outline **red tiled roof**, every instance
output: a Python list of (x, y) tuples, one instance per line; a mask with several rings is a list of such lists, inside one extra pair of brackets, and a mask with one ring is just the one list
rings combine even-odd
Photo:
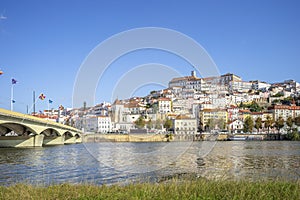
[(202, 79), (197, 77), (191, 76), (184, 76), (186, 77), (182, 77), (174, 78), (170, 81), (173, 82), (182, 80), (183, 82), (184, 80), (189, 81), (194, 81)]
[(170, 99), (168, 98), (162, 98), (164, 97), (157, 99), (160, 101), (170, 101)]
[(191, 118), (185, 115), (179, 115), (175, 118), (178, 119), (191, 119)]
[(293, 110), (300, 110), (300, 106), (295, 106), (281, 105), (273, 105), (275, 106), (270, 109), (278, 109)]
[(251, 113), (251, 111), (249, 110), (239, 110), (239, 112), (245, 113), (243, 112), (247, 113)]

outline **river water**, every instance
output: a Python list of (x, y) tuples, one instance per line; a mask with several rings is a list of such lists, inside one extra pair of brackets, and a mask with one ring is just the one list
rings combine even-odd
[(215, 142), (205, 141), (207, 142), (131, 143), (89, 143), (48, 147), (38, 148), (0, 148), (0, 185), (10, 185), (18, 183), (27, 183), (41, 185), (68, 183), (80, 184), (85, 183), (99, 184), (128, 183), (138, 181), (158, 181), (166, 177), (170, 177), (180, 174), (190, 174), (194, 176), (210, 179), (258, 180), (267, 179), (300, 180), (300, 142), (284, 141), (237, 141)]

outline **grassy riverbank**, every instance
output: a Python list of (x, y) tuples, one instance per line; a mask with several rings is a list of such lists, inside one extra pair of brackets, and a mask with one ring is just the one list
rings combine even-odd
[(55, 185), (47, 187), (38, 187), (20, 184), (7, 187), (0, 187), (0, 199), (10, 200), (20, 199), (24, 200), (29, 199), (113, 199), (264, 199), (300, 199), (300, 182), (288, 182), (272, 181), (268, 182), (222, 181), (209, 181), (201, 179), (189, 181), (187, 180), (181, 181), (177, 180), (173, 180), (166, 183), (153, 184), (149, 183), (133, 184), (122, 186), (115, 185), (111, 186), (78, 185), (62, 184), (64, 185)]

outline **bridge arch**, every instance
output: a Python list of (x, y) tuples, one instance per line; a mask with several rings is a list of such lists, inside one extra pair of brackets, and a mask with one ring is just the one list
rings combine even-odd
[(71, 136), (69, 137), (74, 137), (78, 138), (82, 136), (79, 134), (79, 133), (71, 131), (65, 131), (64, 130), (63, 135)]
[(61, 136), (61, 133), (59, 132), (60, 131), (54, 128), (47, 128), (45, 129), (41, 132), (38, 134), (42, 134), (48, 137), (54, 137)]
[(77, 139), (81, 138), (81, 135), (77, 133), (75, 133), (74, 137)]
[(23, 135), (26, 136), (31, 134), (36, 135), (38, 134), (37, 131), (26, 125), (21, 123), (9, 122), (3, 122), (5, 123), (0, 123), (0, 135), (3, 136), (4, 136), (10, 133), (14, 135), (18, 135), (19, 136)]

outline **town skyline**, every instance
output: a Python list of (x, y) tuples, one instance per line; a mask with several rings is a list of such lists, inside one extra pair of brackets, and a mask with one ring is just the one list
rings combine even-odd
[(229, 73), (218, 76), (214, 76), (202, 78), (196, 76), (196, 71), (191, 71), (190, 75), (172, 78), (168, 83), (168, 88), (161, 90), (154, 90), (145, 96), (140, 96), (123, 99), (115, 99), (113, 103), (108, 102), (104, 102), (93, 106), (89, 106), (84, 102), (82, 107), (70, 109), (46, 110), (42, 113), (33, 113), (38, 117), (55, 121), (72, 126), (87, 133), (129, 133), (136, 131), (141, 131), (166, 133), (170, 131), (176, 135), (197, 135), (198, 133), (214, 131), (226, 131), (226, 133), (252, 133), (255, 127), (257, 133), (269, 134), (270, 130), (274, 135), (276, 130), (284, 134), (291, 133), (292, 128), (300, 126), (300, 83), (293, 80), (288, 80), (271, 84), (257, 80), (251, 81), (245, 81), (240, 77), (234, 74)]
[[(62, 107), (66, 108), (67, 109), (74, 109), (83, 108), (83, 106), (85, 102), (82, 102), (82, 107), (66, 107), (62, 104), (58, 104), (58, 106), (52, 106), (53, 100), (54, 98), (44, 96), (44, 92), (37, 93), (34, 89), (32, 92), (34, 93), (35, 97), (35, 108), (36, 106), (35, 112), (40, 113), (44, 112), (44, 110), (58, 110)], [(123, 100), (134, 98), (143, 98), (147, 96), (153, 91), (161, 91), (167, 89), (169, 89), (169, 87), (165, 87), (159, 86), (160, 88), (159, 89), (154, 87), (149, 86), (151, 87), (146, 87), (144, 88), (149, 90), (143, 90), (140, 94), (142, 95), (136, 95), (128, 96), (128, 98), (120, 98), (112, 99), (112, 101), (101, 101), (97, 102), (96, 101), (94, 105), (88, 105), (88, 107), (93, 107), (97, 105), (105, 103), (109, 103), (109, 104), (113, 103), (116, 99)], [(258, 81), (264, 83), (272, 84), (281, 83), (285, 81), (290, 81), (290, 80), (298, 82), (294, 79), (290, 79), (280, 80), (273, 82), (272, 83), (267, 81), (255, 79), (249, 80), (245, 80), (240, 76), (239, 75), (232, 72), (226, 72), (228, 73), (220, 74), (220, 77), (227, 74), (232, 74), (239, 77), (239, 79), (240, 77), (242, 82), (249, 82)], [(26, 110), (22, 113), (26, 113), (30, 114), (34, 112), (34, 106), (32, 101), (31, 104), (26, 105)], [(211, 78), (213, 77), (199, 77), (197, 73), (197, 71), (191, 70), (190, 73), (183, 76), (181, 77), (186, 77), (190, 76), (191, 73), (191, 72), (194, 72), (196, 77), (200, 79)], [(14, 78), (9, 79), (11, 86), (16, 85), (19, 81)], [(1, 108), (8, 109), (9, 111), (10, 104), (6, 106)], [(13, 100), (14, 104), (17, 100), (14, 100), (17, 98), (14, 98)], [(182, 78), (180, 77), (172, 77), (175, 78)], [(37, 105), (42, 105), (41, 104), (45, 107), (43, 107)], [(169, 82), (172, 80), (166, 80)], [(10, 99), (9, 98), (9, 103), (10, 103)], [(43, 98), (40, 97), (42, 96)], [(3, 105), (3, 100), (2, 103)]]

